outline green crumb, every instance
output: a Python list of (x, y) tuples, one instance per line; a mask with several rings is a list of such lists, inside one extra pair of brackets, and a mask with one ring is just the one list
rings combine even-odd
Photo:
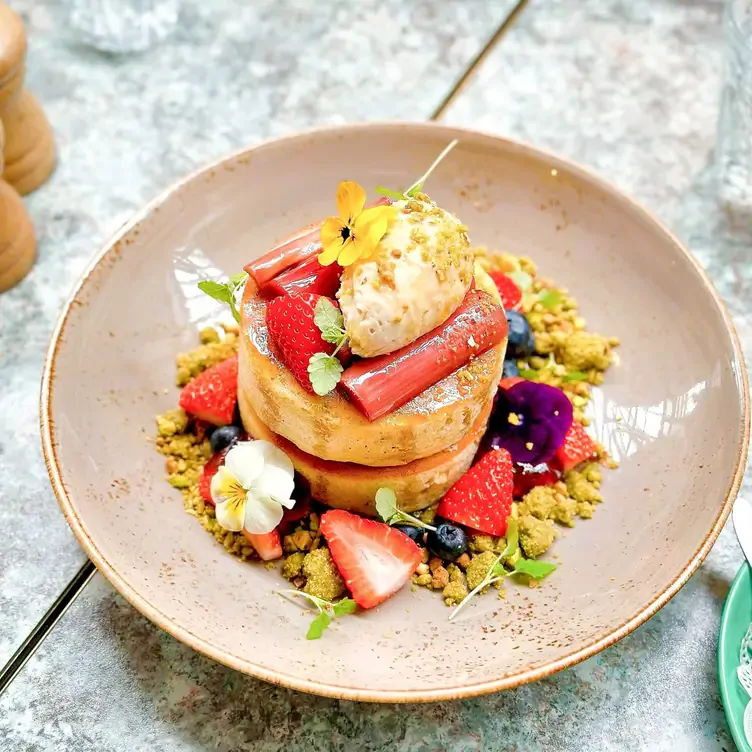
[(334, 600), (345, 593), (345, 583), (333, 562), (328, 549), (320, 548), (305, 555), (302, 566), (302, 573), (307, 579), (303, 591), (328, 601)]
[(469, 547), (471, 552), (476, 553), (493, 552), (495, 549), (496, 540), (491, 536), (477, 535), (470, 538)]
[(176, 434), (181, 434), (185, 432), (188, 426), (189, 419), (187, 413), (181, 408), (176, 408), (156, 417), (158, 436), (164, 438), (172, 437)]
[(202, 345), (212, 344), (220, 342), (220, 336), (218, 332), (215, 328), (211, 327), (205, 327), (199, 331), (199, 339)]
[(560, 494), (556, 494), (557, 498), (557, 502), (552, 509), (549, 518), (561, 524), (570, 527), (574, 527), (575, 522), (574, 518), (577, 513), (578, 505), (577, 501), (567, 496)]
[(527, 557), (534, 558), (544, 553), (552, 544), (557, 534), (553, 524), (547, 521), (540, 520), (532, 515), (527, 515), (519, 519), (519, 526), (520, 546)]
[(582, 519), (592, 519), (594, 511), (594, 506), (589, 502), (577, 502), (577, 515)]
[(285, 558), (281, 571), (282, 577), (288, 580), (292, 580), (300, 575), (301, 575), (305, 554), (301, 552), (297, 552), (291, 554)]
[(524, 496), (520, 511), (521, 516), (527, 514), (536, 517), (541, 520), (545, 520), (552, 516), (552, 513), (557, 504), (556, 499), (557, 490), (552, 486), (537, 486), (530, 491)]
[(561, 362), (571, 371), (586, 371), (593, 369), (604, 371), (612, 364), (613, 358), (608, 338), (595, 334), (580, 331), (574, 333), (566, 339), (559, 354)]
[(471, 558), (470, 564), (468, 566), (466, 571), (467, 585), (470, 590), (476, 588), (485, 579), (498, 556), (492, 551), (486, 551)]
[(573, 470), (565, 474), (564, 478), (569, 496), (578, 502), (600, 503), (604, 500), (598, 489), (601, 481), (594, 481), (588, 480), (587, 473), (587, 465), (584, 472)]

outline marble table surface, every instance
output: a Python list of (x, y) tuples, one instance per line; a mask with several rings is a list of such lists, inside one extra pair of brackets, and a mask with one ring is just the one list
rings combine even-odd
[[(15, 0), (31, 36), (28, 82), (43, 103), (57, 136), (61, 162), (52, 180), (26, 200), (40, 237), (40, 258), (33, 272), (17, 289), (0, 296), (0, 516), (0, 666), (7, 660), (85, 561), (52, 496), (38, 444), (38, 384), (44, 352), (59, 306), (88, 257), (130, 213), (181, 174), (239, 145), (310, 125), (369, 119), (426, 119), (433, 112), (515, 6), (515, 0), (368, 0), (357, 2), (183, 0), (180, 25), (170, 40), (142, 55), (113, 57), (82, 47), (65, 25), (66, 2)], [(699, 571), (666, 607), (636, 632), (593, 659), (547, 680), (503, 694), (428, 706), (373, 706), (312, 697), (261, 683), (213, 663), (170, 638), (135, 611), (97, 574), (0, 698), (0, 749), (91, 752), (222, 750), (490, 750), (541, 751), (734, 750), (718, 697), (714, 663), (718, 621), (725, 594), (742, 558), (728, 527)], [(734, 316), (745, 348), (751, 348), (748, 239), (716, 205), (713, 181), (713, 145), (721, 69), (721, 0), (533, 0), (519, 14), (443, 113), (441, 120), (514, 136), (586, 163), (647, 204), (683, 238), (712, 275)]]

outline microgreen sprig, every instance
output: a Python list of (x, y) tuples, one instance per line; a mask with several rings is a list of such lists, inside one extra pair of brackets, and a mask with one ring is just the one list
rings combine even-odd
[(311, 602), (317, 608), (318, 613), (311, 623), (305, 638), (309, 640), (319, 639), (330, 624), (332, 619), (344, 615), (354, 613), (357, 608), (356, 602), (348, 597), (334, 603), (299, 590), (283, 590), (278, 591), (280, 595), (291, 596), (299, 596), (304, 598)]
[(377, 512), (384, 522), (390, 525), (400, 523), (405, 523), (416, 527), (435, 532), (436, 528), (409, 514), (401, 510), (397, 506), (397, 501), (396, 496), (393, 490), (386, 487), (382, 487), (377, 490), (375, 497), (375, 504)]
[(449, 616), (449, 620), (453, 619), (468, 602), (480, 591), (510, 576), (523, 575), (537, 581), (543, 579), (557, 569), (557, 565), (549, 562), (526, 559), (519, 555), (511, 571), (506, 569), (502, 562), (517, 554), (519, 542), (519, 533), (517, 521), (511, 518), (508, 523), (507, 542), (505, 549), (492, 564), (483, 580), (459, 603)]
[(376, 187), (376, 192), (380, 194), (396, 200), (407, 200), (416, 196), (422, 189), (423, 184), (425, 183), (432, 173), (444, 159), (459, 142), (458, 139), (453, 139), (442, 151), (425, 173), (416, 181), (403, 193), (391, 190), (382, 186)]
[(244, 271), (229, 278), (227, 282), (223, 283), (212, 280), (203, 280), (198, 283), (198, 288), (210, 297), (220, 302), (227, 303), (236, 322), (240, 323), (240, 314), (237, 305), (237, 292), (244, 286), (248, 276)]
[(332, 355), (322, 352), (316, 353), (309, 359), (308, 370), (310, 381), (315, 393), (321, 396), (328, 394), (336, 387), (340, 380), (343, 369), (337, 355), (348, 340), (344, 327), (344, 321), (341, 311), (327, 298), (321, 297), (317, 302), (314, 312), (314, 322), (320, 331), (322, 339), (326, 342), (337, 345)]

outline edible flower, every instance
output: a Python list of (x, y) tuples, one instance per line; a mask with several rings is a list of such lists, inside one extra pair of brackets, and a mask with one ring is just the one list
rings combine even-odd
[(379, 205), (364, 209), (366, 198), (365, 192), (359, 184), (351, 181), (343, 181), (338, 186), (336, 200), (339, 216), (333, 216), (326, 219), (321, 228), (321, 242), (323, 250), (318, 257), (320, 265), (327, 266), (336, 261), (342, 266), (348, 266), (360, 259), (367, 259), (372, 255), (397, 214), (397, 210), (391, 205)]
[(214, 502), (217, 522), (225, 529), (236, 532), (244, 530), (252, 534), (265, 534), (274, 530), (282, 520), (283, 508), (292, 509), (296, 502), (291, 497), (294, 487), (294, 471), (292, 463), (285, 453), (269, 442), (258, 440), (238, 443), (226, 454), (225, 464), (218, 469), (211, 482), (211, 495)]
[(487, 449), (506, 448), (514, 462), (520, 464), (538, 465), (551, 459), (562, 444), (572, 421), (573, 411), (571, 402), (561, 390), (549, 385), (527, 381), (522, 381), (506, 389), (499, 389), (496, 396), (494, 408), (485, 442)]

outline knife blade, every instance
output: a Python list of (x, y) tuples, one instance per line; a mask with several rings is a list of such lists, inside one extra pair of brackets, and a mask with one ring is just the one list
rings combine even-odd
[(752, 503), (742, 497), (738, 497), (733, 507), (732, 514), (734, 529), (738, 540), (747, 561), (752, 565)]

